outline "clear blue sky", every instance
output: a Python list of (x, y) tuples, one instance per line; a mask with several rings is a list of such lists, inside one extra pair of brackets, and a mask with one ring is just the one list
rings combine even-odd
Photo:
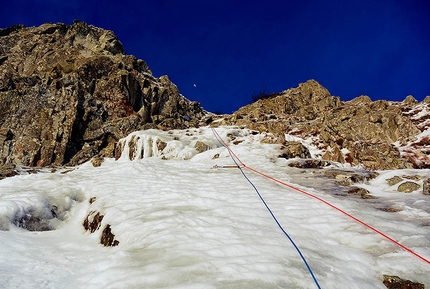
[(266, 1), (145, 0), (137, 1), (49, 0), (17, 1), (2, 2), (1, 8), (0, 27), (5, 28), (15, 24), (37, 26), (47, 22), (61, 22), (72, 25), (74, 19), (82, 20), (95, 26), (114, 31), (124, 46), (126, 52), (146, 61), (156, 77), (167, 74), (184, 96), (194, 101), (200, 101), (206, 110), (230, 113), (251, 102), (252, 95), (261, 91), (278, 92), (294, 86), (309, 79), (316, 79), (334, 95), (340, 96), (342, 100), (348, 100), (363, 94), (368, 95), (373, 99), (402, 100), (410, 93), (421, 102), (430, 92), (430, 0), (378, 0), (348, 1), (342, 0)]

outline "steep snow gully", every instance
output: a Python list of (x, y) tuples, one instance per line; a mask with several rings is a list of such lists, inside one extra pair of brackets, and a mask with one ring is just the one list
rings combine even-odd
[[(315, 282), (295, 249), (278, 227), (239, 169), (211, 168), (234, 165), (227, 150), (215, 138), (210, 127), (166, 132), (153, 130), (136, 132), (122, 140), (122, 155), (118, 160), (106, 159), (99, 168), (87, 163), (75, 168), (32, 174), (26, 173), (0, 181), (0, 287), (11, 288), (316, 288)], [(246, 175), (257, 188), (279, 222), (292, 238), (308, 262), (321, 288), (385, 288), (381, 281), (384, 274), (394, 275), (430, 286), (429, 264), (325, 204), (255, 174)], [(322, 199), (380, 230), (427, 260), (430, 256), (430, 233), (428, 197), (418, 190), (408, 194), (396, 192), (385, 180), (395, 175), (429, 176), (430, 170), (381, 171), (379, 177), (361, 185), (378, 198), (369, 201), (336, 193), (338, 189), (310, 171), (287, 167), (288, 160), (278, 158), (279, 146), (259, 142), (265, 136), (235, 127), (219, 127), (216, 131), (246, 166), (268, 174), (279, 181), (290, 184)], [(109, 225), (120, 245), (107, 248), (100, 245), (101, 229), (93, 233), (85, 232), (81, 222), (92, 211), (103, 213), (102, 227)], [(25, 230), (19, 220), (43, 221), (49, 231)], [(395, 207), (399, 212), (393, 213), (375, 209), (384, 206)], [(197, 142), (206, 146), (200, 153), (195, 147)]]

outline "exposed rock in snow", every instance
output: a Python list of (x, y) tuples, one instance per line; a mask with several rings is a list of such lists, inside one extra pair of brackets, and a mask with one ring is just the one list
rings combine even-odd
[(397, 189), (399, 192), (410, 193), (419, 189), (420, 187), (420, 185), (414, 182), (408, 181), (406, 181), (399, 185)]
[(197, 141), (194, 146), (195, 149), (200, 153), (205, 151), (211, 148), (203, 142), (201, 141)]
[[(104, 216), (98, 212), (93, 210), (90, 211), (82, 224), (85, 230), (91, 232), (89, 233), (94, 233), (100, 229)], [(115, 236), (112, 231), (110, 224), (106, 224), (101, 234), (100, 240), (100, 244), (104, 245), (106, 247), (111, 247), (119, 245), (119, 241), (115, 240)], [(95, 202), (96, 198), (92, 197), (89, 201), (90, 205)]]
[(350, 194), (358, 195), (363, 199), (376, 198), (373, 196), (369, 194), (371, 193), (367, 190), (363, 188), (357, 187), (353, 187), (346, 191)]
[(331, 162), (323, 160), (309, 159), (303, 159), (297, 160), (298, 159), (291, 161), (288, 162), (288, 166), (292, 167), (301, 168), (322, 168), (330, 165), (332, 163)]
[(112, 233), (111, 226), (108, 224), (103, 230), (100, 243), (106, 247), (111, 247), (118, 246), (120, 242), (117, 240), (115, 240), (115, 235)]
[(85, 229), (86, 230), (91, 232), (89, 233), (93, 233), (98, 230), (100, 229), (101, 223), (103, 219), (104, 215), (101, 215), (100, 212), (92, 211), (91, 211), (84, 220), (83, 225)]
[(425, 289), (425, 285), (423, 284), (418, 283), (403, 279), (397, 276), (393, 276), (385, 275), (384, 276), (383, 284), (389, 289)]
[(426, 195), (430, 195), (430, 178), (429, 178), (425, 180), (424, 179), (423, 186), (423, 194)]
[(288, 159), (293, 158), (301, 158), (305, 159), (307, 158), (311, 158), (311, 155), (308, 149), (301, 142), (293, 141), (289, 141), (285, 142), (282, 148), (282, 153), (281, 157), (284, 157)]
[(399, 183), (403, 180), (402, 178), (398, 176), (394, 176), (394, 177), (387, 179), (387, 181), (388, 185), (392, 186)]

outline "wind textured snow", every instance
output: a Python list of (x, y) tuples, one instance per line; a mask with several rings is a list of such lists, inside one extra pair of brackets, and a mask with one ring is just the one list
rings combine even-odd
[[(0, 287), (5, 288), (317, 288), (295, 249), (278, 227), (252, 188), (237, 169), (215, 169), (211, 167), (233, 164), (227, 151), (216, 140), (209, 128), (165, 132), (153, 130), (136, 132), (122, 140), (123, 152), (120, 160), (106, 159), (99, 168), (87, 163), (67, 173), (63, 169), (53, 173), (24, 174), (0, 180)], [(248, 176), (258, 189), (282, 225), (303, 253), (322, 288), (386, 288), (382, 283), (383, 274), (394, 275), (430, 286), (429, 265), (368, 229), (318, 201), (247, 172)], [(246, 164), (286, 182), (300, 182), (300, 187), (332, 203), (375, 227), (426, 258), (430, 258), (430, 235), (428, 197), (417, 191), (409, 194), (396, 193), (385, 183), (385, 179), (399, 172), (393, 171), (382, 172), (378, 178), (362, 185), (379, 198), (372, 203), (357, 198), (336, 196), (336, 187), (331, 187), (312, 174), (287, 166), (287, 160), (279, 158), (279, 146), (259, 142), (262, 136), (236, 127), (223, 127), (216, 130)], [(119, 245), (115, 247), (103, 247), (100, 243), (101, 229), (92, 234), (85, 231), (81, 224), (90, 211), (97, 211), (104, 215), (102, 227), (109, 223)], [(30, 231), (19, 227), (17, 222), (24, 216), (37, 214), (52, 231)], [(377, 205), (392, 204), (403, 211), (397, 213), (390, 213), (375, 209)], [(411, 173), (429, 176), (429, 170), (406, 170), (399, 174)], [(197, 141), (206, 143), (206, 151), (199, 153), (194, 147)], [(157, 139), (167, 143), (160, 154)], [(135, 140), (134, 152), (129, 151), (131, 137)], [(56, 218), (50, 213), (54, 205)], [(90, 204), (88, 200), (94, 197), (96, 201)]]

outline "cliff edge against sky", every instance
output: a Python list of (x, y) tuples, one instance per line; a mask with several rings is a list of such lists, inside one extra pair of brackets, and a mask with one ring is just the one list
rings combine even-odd
[(430, 127), (429, 97), (419, 104), (411, 95), (402, 102), (372, 101), (366, 95), (347, 102), (333, 96), (315, 80), (311, 80), (285, 91), (266, 96), (240, 109), (231, 115), (218, 116), (204, 111), (199, 102), (190, 101), (181, 95), (176, 86), (165, 76), (155, 78), (145, 62), (125, 53), (123, 46), (112, 31), (101, 29), (76, 20), (72, 25), (47, 23), (37, 27), (26, 27), (19, 25), (0, 30), (0, 164), (15, 164), (27, 166), (76, 165), (86, 161), (95, 156), (112, 157), (118, 140), (134, 131), (151, 128), (167, 130), (180, 129), (205, 125), (240, 125), (268, 134), (267, 141), (277, 143), (283, 146), (288, 157), (315, 157), (372, 169), (429, 168), (430, 137), (427, 132)]

